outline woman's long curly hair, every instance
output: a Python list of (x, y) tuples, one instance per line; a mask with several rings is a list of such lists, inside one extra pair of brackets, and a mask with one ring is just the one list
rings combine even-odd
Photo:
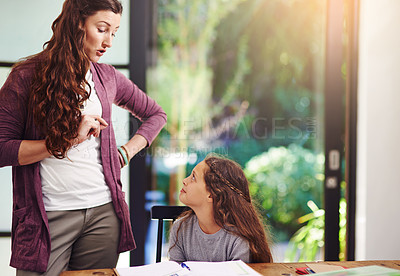
[[(248, 241), (250, 250), (250, 261), (254, 263), (265, 262), (273, 262), (269, 244), (269, 232), (267, 226), (262, 223), (262, 219), (252, 203), (249, 191), (249, 183), (240, 165), (233, 161), (222, 157), (211, 154), (206, 157), (204, 161), (208, 165), (208, 169), (204, 174), (204, 178), (207, 190), (211, 193), (213, 204), (214, 219), (219, 226), (227, 231), (239, 236)], [(182, 214), (182, 222), (194, 214), (193, 210), (189, 210)], [(178, 228), (178, 234), (179, 232), (181, 224)]]
[(34, 63), (35, 67), (29, 99), (29, 105), (32, 109), (34, 122), (45, 137), (47, 150), (54, 156), (58, 158), (65, 158), (68, 150), (72, 147), (77, 136), (82, 114), (80, 108), (90, 95), (84, 88), (88, 84), (85, 78), (86, 74), (90, 67), (90, 60), (84, 50), (85, 32), (83, 27), (87, 18), (99, 11), (111, 11), (117, 14), (122, 14), (122, 4), (117, 0), (65, 0), (61, 13), (52, 24), (53, 35), (49, 41), (44, 44), (44, 51), (30, 57), (16, 65), (16, 69), (21, 64)]

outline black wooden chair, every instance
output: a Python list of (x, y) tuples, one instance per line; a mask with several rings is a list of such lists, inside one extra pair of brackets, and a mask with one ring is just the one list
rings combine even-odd
[(162, 239), (163, 235), (163, 221), (166, 220), (171, 220), (173, 221), (183, 212), (190, 209), (189, 207), (185, 206), (163, 206), (159, 205), (161, 206), (152, 206), (151, 209), (151, 219), (158, 219), (157, 243), (156, 254), (156, 262), (160, 262), (161, 260)]

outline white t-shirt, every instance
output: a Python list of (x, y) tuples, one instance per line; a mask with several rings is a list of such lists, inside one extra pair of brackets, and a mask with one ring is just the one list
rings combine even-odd
[[(40, 163), (40, 172), (42, 184), (42, 189), (43, 199), (46, 211), (73, 210), (89, 208), (99, 206), (111, 202), (111, 194), (104, 177), (100, 151), (100, 139), (90, 136), (87, 140), (71, 148), (67, 153), (68, 158), (58, 159), (53, 156), (43, 159)], [(95, 115), (102, 116), (102, 107), (96, 92), (92, 78), (92, 74), (89, 69), (86, 77), (91, 88), (91, 93), (89, 99), (85, 102), (82, 114)]]

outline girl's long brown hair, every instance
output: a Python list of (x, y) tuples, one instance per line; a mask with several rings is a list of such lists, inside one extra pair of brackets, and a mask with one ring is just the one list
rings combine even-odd
[(85, 32), (83, 27), (87, 18), (99, 11), (108, 10), (118, 14), (122, 14), (122, 4), (117, 0), (65, 0), (61, 13), (52, 24), (53, 35), (49, 41), (45, 43), (43, 51), (17, 64), (15, 69), (24, 64), (35, 64), (35, 70), (30, 90), (29, 105), (32, 109), (33, 118), (36, 125), (45, 137), (47, 150), (56, 158), (64, 158), (78, 136), (78, 130), (81, 120), (81, 113), (80, 106), (88, 99), (90, 94), (84, 89), (87, 84), (85, 76), (90, 67), (90, 61), (84, 50)]
[[(216, 155), (208, 155), (204, 161), (208, 165), (208, 169), (204, 174), (204, 179), (208, 190), (211, 194), (213, 202), (214, 219), (219, 226), (227, 231), (237, 235), (248, 241), (251, 255), (250, 261), (254, 263), (267, 262), (273, 262), (273, 258), (270, 250), (269, 241), (269, 232), (267, 227), (262, 223), (262, 219), (252, 203), (249, 191), (249, 183), (240, 165), (233, 161)], [(182, 222), (189, 218), (194, 212), (190, 210), (182, 214)], [(177, 231), (179, 233), (181, 222)]]

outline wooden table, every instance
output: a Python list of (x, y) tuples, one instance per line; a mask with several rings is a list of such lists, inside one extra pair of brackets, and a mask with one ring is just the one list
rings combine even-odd
[[(299, 275), (296, 272), (296, 268), (303, 267), (312, 262), (304, 262), (302, 263), (259, 263), (247, 264), (252, 268), (263, 275), (274, 275), (291, 274), (292, 276)], [(400, 270), (400, 260), (394, 260), (392, 261), (386, 260), (384, 261), (354, 261), (332, 262), (317, 262), (320, 263), (338, 265), (343, 266), (349, 268), (372, 265), (378, 265), (396, 269)], [(69, 271), (64, 272), (59, 275), (61, 276), (118, 276), (114, 269), (97, 269), (95, 270)]]
[[(294, 276), (299, 274), (296, 274), (296, 268), (304, 267), (309, 264), (313, 262), (305, 262), (301, 263), (272, 263), (274, 264), (261, 263), (247, 264), (255, 270), (263, 275), (275, 275), (290, 274)], [(330, 264), (335, 265), (339, 265), (348, 268), (361, 267), (359, 266), (377, 265), (384, 266), (400, 270), (400, 259), (395, 261), (354, 261), (332, 262), (316, 262), (319, 263)]]

